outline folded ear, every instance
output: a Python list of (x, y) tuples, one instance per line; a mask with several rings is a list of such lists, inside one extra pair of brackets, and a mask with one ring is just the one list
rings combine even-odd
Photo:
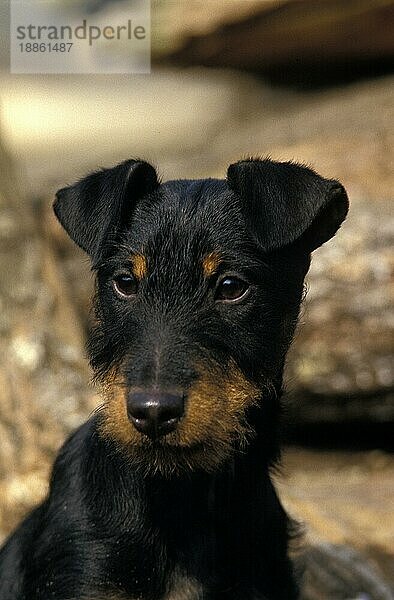
[(155, 190), (159, 185), (155, 168), (144, 161), (128, 160), (112, 168), (102, 170), (91, 174), (76, 183), (57, 192), (54, 204), (54, 211), (58, 219), (71, 238), (84, 250), (88, 253), (94, 263), (101, 259), (106, 240), (116, 238), (116, 234), (126, 225), (136, 201), (140, 198)]
[(228, 186), (240, 196), (244, 216), (255, 238), (265, 251), (270, 251), (287, 245), (297, 241), (306, 251), (310, 252), (331, 238), (336, 232), (345, 218), (348, 210), (348, 199), (345, 190), (338, 181), (325, 179), (309, 168), (290, 162), (275, 162), (268, 159), (262, 160), (249, 159), (230, 165), (227, 174)]

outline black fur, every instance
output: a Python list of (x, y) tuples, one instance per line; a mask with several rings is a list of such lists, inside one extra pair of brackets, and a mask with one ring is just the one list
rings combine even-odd
[[(22, 523), (0, 552), (0, 600), (102, 600), (106, 599), (179, 600), (291, 600), (298, 597), (297, 585), (288, 555), (289, 521), (277, 497), (269, 472), (279, 459), (278, 432), (283, 365), (294, 332), (311, 251), (333, 235), (346, 215), (348, 204), (345, 191), (338, 182), (324, 179), (304, 166), (267, 160), (249, 160), (230, 165), (227, 180), (173, 181), (160, 184), (152, 166), (135, 160), (97, 173), (58, 193), (54, 211), (67, 232), (90, 256), (97, 274), (96, 319), (89, 342), (91, 362), (97, 378), (104, 381), (113, 368), (123, 379), (126, 398), (129, 389), (180, 389), (187, 395), (205, 371), (215, 373), (220, 382), (235, 365), (246, 381), (260, 390), (258, 401), (244, 409), (248, 432), (246, 447), (234, 433), (231, 448), (215, 469), (200, 467), (164, 470), (171, 449), (173, 460), (199, 448), (145, 441), (135, 451), (101, 432), (104, 415), (99, 411), (66, 442), (55, 463), (48, 498)], [(114, 294), (113, 277), (130, 268), (130, 254), (144, 253), (149, 270), (132, 301), (121, 299)], [(218, 301), (218, 280), (225, 275), (237, 276), (250, 286), (247, 295), (237, 303)], [(221, 257), (216, 274), (205, 278), (200, 265), (205, 256), (213, 251)], [(209, 464), (209, 454), (216, 453), (215, 440), (199, 431), (200, 443)], [(150, 457), (160, 457), (162, 468), (153, 468)]]

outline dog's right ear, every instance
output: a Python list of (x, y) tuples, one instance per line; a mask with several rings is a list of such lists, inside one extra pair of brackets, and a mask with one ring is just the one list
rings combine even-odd
[(159, 185), (157, 175), (153, 166), (146, 162), (137, 160), (128, 160), (112, 168), (103, 170), (93, 173), (70, 186), (62, 189), (57, 192), (54, 204), (54, 211), (61, 224), (74, 242), (89, 254), (94, 265), (102, 258), (106, 241), (115, 239), (117, 235), (127, 223), (133, 208), (137, 200), (154, 191)]

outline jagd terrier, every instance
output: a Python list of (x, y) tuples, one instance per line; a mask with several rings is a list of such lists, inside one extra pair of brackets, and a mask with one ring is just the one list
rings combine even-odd
[(48, 497), (26, 519), (0, 551), (0, 599), (7, 600), (291, 600), (298, 597), (298, 587), (288, 552), (291, 523), (281, 505), (269, 475), (279, 458), (278, 433), (284, 362), (295, 329), (311, 252), (334, 235), (349, 210), (346, 192), (337, 181), (322, 178), (311, 169), (289, 162), (249, 159), (230, 165), (226, 180), (215, 179), (159, 181), (154, 167), (141, 160), (129, 160), (111, 169), (101, 170), (58, 192), (53, 210), (72, 239), (89, 254), (97, 277), (93, 322), (88, 345), (91, 364), (103, 391), (104, 405), (64, 443), (53, 468)]

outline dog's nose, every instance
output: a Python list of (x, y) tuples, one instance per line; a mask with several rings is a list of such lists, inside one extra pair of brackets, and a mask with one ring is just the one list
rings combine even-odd
[(184, 396), (181, 394), (176, 394), (156, 392), (131, 392), (128, 397), (127, 406), (128, 417), (136, 429), (140, 432), (147, 435), (152, 439), (156, 439), (173, 431), (184, 413)]

